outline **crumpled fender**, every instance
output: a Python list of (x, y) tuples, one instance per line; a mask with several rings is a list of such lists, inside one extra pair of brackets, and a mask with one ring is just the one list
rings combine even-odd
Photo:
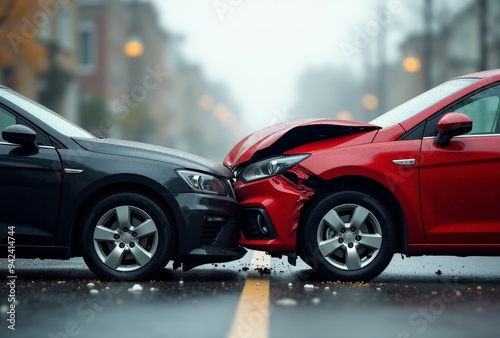
[(298, 179), (298, 183), (296, 184), (292, 183), (298, 191), (299, 193), (295, 206), (292, 213), (291, 219), (290, 234), (291, 234), (298, 228), (300, 219), (301, 211), (305, 203), (315, 194), (315, 190), (303, 184), (303, 181), (308, 179), (309, 175), (302, 169), (298, 166), (297, 166), (287, 171), (296, 175)]

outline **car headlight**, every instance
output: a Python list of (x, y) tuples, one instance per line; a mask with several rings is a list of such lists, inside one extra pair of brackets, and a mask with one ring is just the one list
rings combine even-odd
[(214, 194), (224, 196), (228, 195), (226, 187), (222, 181), (222, 180), (214, 176), (194, 171), (186, 170), (176, 170), (179, 175), (194, 191), (203, 193)]
[(271, 158), (264, 160), (251, 164), (242, 170), (240, 177), (241, 180), (246, 183), (274, 176), (280, 174), (304, 160), (306, 158), (310, 156), (309, 154), (302, 154), (302, 155), (280, 156), (282, 157)]

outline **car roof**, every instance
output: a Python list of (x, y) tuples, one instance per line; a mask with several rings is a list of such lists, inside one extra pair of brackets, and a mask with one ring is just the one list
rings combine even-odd
[(465, 75), (463, 75), (456, 78), (479, 78), (484, 79), (484, 78), (500, 76), (500, 69), (490, 69), (492, 70), (488, 70), (476, 72)]

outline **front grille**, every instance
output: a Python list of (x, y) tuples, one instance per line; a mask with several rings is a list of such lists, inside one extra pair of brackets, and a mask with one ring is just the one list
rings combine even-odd
[(209, 245), (214, 243), (218, 237), (224, 225), (225, 224), (223, 224), (204, 223), (202, 232), (202, 236), (201, 241), (203, 245)]

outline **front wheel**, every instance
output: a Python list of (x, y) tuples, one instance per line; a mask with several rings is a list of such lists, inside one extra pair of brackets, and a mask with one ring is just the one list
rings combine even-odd
[(84, 260), (91, 270), (102, 279), (133, 280), (146, 280), (165, 267), (171, 255), (174, 241), (172, 226), (165, 212), (156, 202), (145, 196), (134, 193), (118, 193), (104, 198), (96, 203), (90, 210), (83, 224), (81, 241)]
[(302, 238), (303, 258), (310, 265), (324, 278), (331, 280), (350, 281), (367, 281), (377, 276), (387, 267), (394, 253), (396, 236), (391, 215), (383, 205), (368, 194), (358, 191), (341, 191), (329, 195), (320, 200), (310, 211), (302, 224)]

